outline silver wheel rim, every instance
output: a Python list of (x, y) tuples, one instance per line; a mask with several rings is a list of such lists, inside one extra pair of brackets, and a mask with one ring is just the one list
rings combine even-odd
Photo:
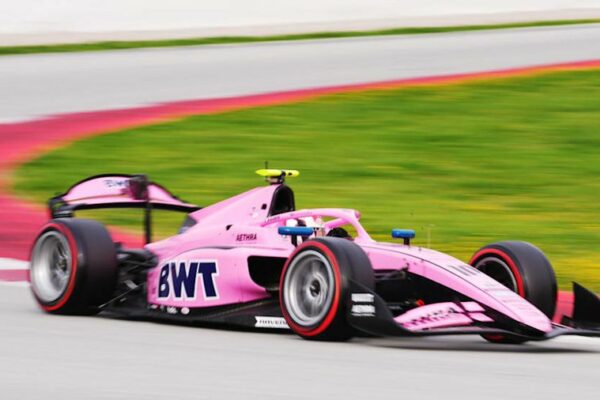
[(37, 241), (34, 247), (32, 256), (30, 273), (31, 277), (31, 283), (33, 290), (39, 299), (46, 303), (51, 303), (59, 299), (64, 293), (68, 285), (72, 270), (72, 256), (66, 237), (57, 231), (52, 230), (43, 234)]
[(324, 318), (331, 306), (334, 297), (335, 281), (332, 268), (327, 258), (317, 251), (307, 250), (297, 255), (290, 265), (284, 279), (283, 292), (285, 307), (291, 318), (296, 324), (307, 327), (316, 325)]
[(484, 257), (476, 263), (475, 267), (479, 270), (505, 286), (511, 290), (517, 293), (518, 289), (517, 283), (511, 268), (501, 259), (497, 257), (493, 257)]

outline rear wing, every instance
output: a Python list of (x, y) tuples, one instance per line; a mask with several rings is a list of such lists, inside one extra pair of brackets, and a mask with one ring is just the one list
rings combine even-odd
[(147, 175), (107, 174), (87, 178), (73, 185), (64, 193), (51, 198), (48, 203), (51, 217), (56, 218), (72, 217), (75, 211), (79, 210), (109, 208), (141, 208), (145, 210), (144, 223), (146, 242), (151, 242), (151, 208), (187, 212), (192, 212), (200, 209), (201, 207), (183, 201), (158, 184), (148, 180)]

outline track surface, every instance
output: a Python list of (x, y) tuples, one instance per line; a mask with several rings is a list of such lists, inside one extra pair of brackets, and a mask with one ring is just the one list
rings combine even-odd
[(550, 342), (519, 346), (501, 346), (489, 344), (477, 337), (422, 339), (362, 339), (347, 343), (329, 343), (309, 342), (290, 335), (185, 327), (93, 317), (63, 317), (46, 315), (35, 307), (27, 288), (3, 286), (0, 313), (2, 320), (0, 347), (0, 385), (3, 399), (125, 399), (376, 399), (380, 398), (443, 399), (481, 398), (490, 399), (556, 399), (574, 395), (578, 399), (598, 399), (597, 373), (600, 363), (600, 340), (560, 338)]
[[(598, 396), (597, 372), (600, 365), (600, 339), (562, 338), (548, 342), (512, 347), (489, 345), (477, 337), (406, 340), (369, 339), (340, 344), (305, 342), (293, 336), (194, 328), (97, 318), (76, 318), (48, 316), (37, 309), (27, 289), (11, 284), (0, 284), (0, 399), (38, 398), (88, 399), (103, 398), (257, 398), (396, 398), (443, 399), (454, 398), (521, 399), (572, 397), (595, 400)], [(0, 89), (12, 99), (0, 105), (0, 119), (15, 120), (63, 112), (133, 106), (153, 102), (235, 95), (289, 89), (495, 69), (600, 58), (600, 26), (467, 33), (416, 37), (398, 37), (232, 46), (0, 58)]]
[(294, 42), (265, 43), (252, 45), (209, 46), (105, 52), (0, 57), (0, 90), (9, 97), (0, 106), (0, 123), (59, 113), (137, 106), (155, 102), (243, 95), (275, 91), (467, 72), (596, 59), (600, 58), (600, 24), (544, 28), (489, 31), (429, 35), (397, 36)]

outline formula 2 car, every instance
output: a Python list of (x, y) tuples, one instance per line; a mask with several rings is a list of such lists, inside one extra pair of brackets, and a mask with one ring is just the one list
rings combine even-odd
[[(103, 312), (144, 319), (164, 319), (188, 323), (216, 323), (268, 329), (289, 329), (306, 339), (345, 340), (357, 335), (412, 336), (452, 334), (477, 334), (495, 343), (521, 343), (531, 340), (545, 340), (561, 335), (600, 336), (600, 299), (593, 293), (574, 283), (574, 314), (559, 324), (551, 322), (556, 307), (557, 284), (551, 264), (541, 251), (529, 243), (513, 241), (490, 244), (476, 251), (469, 265), (446, 254), (410, 244), (414, 230), (392, 229), (392, 238), (401, 239), (400, 243), (375, 242), (359, 223), (360, 213), (354, 210), (328, 208), (296, 210), (293, 190), (284, 183), (285, 178), (298, 175), (298, 171), (265, 169), (258, 171), (269, 183), (204, 208), (184, 202), (143, 175), (100, 175), (83, 180), (49, 201), (52, 218), (41, 230), (31, 250), (31, 287), (35, 298), (44, 311), (56, 314), (88, 315)], [(141, 248), (126, 248), (113, 240), (105, 227), (97, 221), (74, 218), (76, 210), (106, 208), (135, 207), (143, 208), (146, 245)], [(153, 208), (187, 212), (187, 216), (177, 235), (152, 242), (151, 217)]]

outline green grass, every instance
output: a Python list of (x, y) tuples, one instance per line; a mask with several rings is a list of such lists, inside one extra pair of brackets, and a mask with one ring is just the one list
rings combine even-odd
[(44, 53), (56, 53), (113, 50), (140, 48), (151, 48), (184, 46), (266, 42), (317, 39), (340, 38), (390, 35), (402, 35), (436, 33), (483, 30), (504, 29), (515, 28), (600, 23), (600, 19), (582, 19), (580, 20), (563, 20), (481, 25), (454, 26), (442, 27), (427, 27), (399, 28), (379, 30), (357, 31), (322, 32), (302, 34), (259, 36), (230, 36), (199, 38), (154, 40), (132, 41), (110, 41), (47, 45), (5, 46), (0, 46), (0, 56), (5, 55)]
[[(391, 227), (416, 228), (418, 245), (428, 245), (466, 260), (477, 248), (491, 241), (515, 239), (533, 242), (546, 252), (555, 266), (562, 288), (573, 278), (600, 291), (600, 69), (485, 81), (456, 85), (422, 87), (327, 96), (314, 101), (191, 118), (87, 139), (45, 155), (16, 171), (15, 181), (18, 194), (40, 202), (85, 176), (106, 172), (146, 173), (190, 202), (207, 205), (263, 183), (253, 172), (268, 159), (272, 167), (299, 168), (302, 176), (288, 183), (295, 189), (298, 207), (347, 207), (362, 210), (364, 226), (378, 239), (387, 239)], [(103, 214), (106, 221), (138, 229), (139, 218), (119, 213)], [(181, 218), (163, 217), (158, 231), (166, 234), (165, 222), (179, 223)]]

